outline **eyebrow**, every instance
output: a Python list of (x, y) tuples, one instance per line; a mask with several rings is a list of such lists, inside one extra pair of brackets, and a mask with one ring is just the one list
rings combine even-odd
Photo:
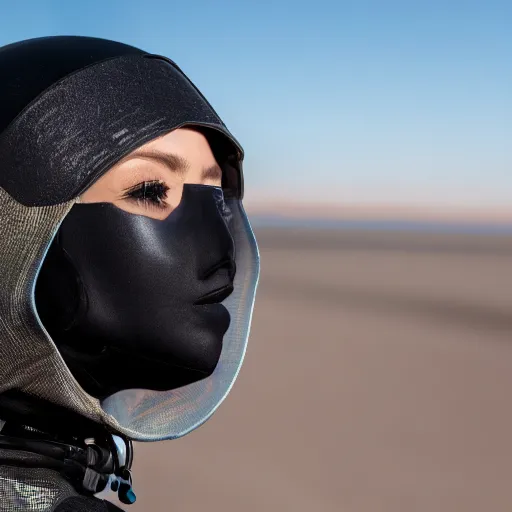
[[(152, 150), (140, 150), (142, 151), (135, 152), (125, 159), (125, 161), (137, 158), (142, 158), (154, 160), (166, 166), (170, 170), (183, 176), (190, 167), (190, 163), (184, 158), (178, 155)], [(201, 176), (203, 180), (214, 180), (222, 178), (222, 170), (216, 162), (214, 165), (204, 168)]]

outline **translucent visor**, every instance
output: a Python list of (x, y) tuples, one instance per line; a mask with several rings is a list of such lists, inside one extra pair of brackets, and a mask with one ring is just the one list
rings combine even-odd
[(235, 244), (236, 275), (234, 281), (234, 291), (223, 303), (230, 313), (231, 319), (230, 326), (224, 337), (222, 350), (219, 362), (212, 375), (205, 379), (181, 388), (169, 391), (157, 391), (137, 389), (119, 391), (100, 402), (101, 408), (116, 420), (124, 434), (137, 441), (155, 441), (182, 437), (198, 427), (209, 419), (228, 394), (236, 379), (243, 361), (248, 341), (256, 290), (259, 276), (259, 255), (256, 240), (240, 200), (235, 198), (226, 198), (226, 203), (232, 213), (230, 228)]

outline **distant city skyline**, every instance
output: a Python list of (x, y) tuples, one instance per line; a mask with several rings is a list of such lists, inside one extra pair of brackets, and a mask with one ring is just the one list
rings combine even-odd
[(435, 208), (441, 204), (457, 207), (504, 208), (512, 204), (512, 59), (512, 2), (491, 1), (413, 2), (402, 0), (316, 1), (284, 0), (193, 2), (149, 1), (144, 3), (115, 0), (80, 3), (62, 0), (30, 1), (3, 4), (0, 22), (0, 45), (31, 37), (77, 34), (115, 39), (173, 58), (205, 94), (246, 150), (246, 203), (279, 202), (358, 204), (409, 204)]

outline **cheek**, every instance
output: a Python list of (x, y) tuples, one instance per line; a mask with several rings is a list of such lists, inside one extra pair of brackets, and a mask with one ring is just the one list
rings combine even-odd
[[(178, 206), (181, 201), (182, 196), (183, 192), (183, 184), (176, 184), (169, 189), (167, 193), (166, 202), (170, 207), (175, 208)], [(195, 183), (193, 182), (185, 182), (188, 183)]]
[(196, 164), (191, 166), (191, 168), (187, 170), (185, 175), (183, 178), (183, 183), (188, 184), (201, 184), (202, 182), (201, 171), (201, 167)]
[(213, 179), (208, 179), (204, 180), (203, 184), (217, 187), (221, 187), (222, 186), (222, 182), (221, 178), (215, 179), (211, 178)]
[(107, 182), (100, 180), (91, 186), (91, 187), (81, 194), (80, 199), (82, 203), (112, 202), (116, 198), (116, 194), (114, 190), (113, 191)]
[(191, 169), (187, 171), (183, 182), (187, 184), (199, 184), (220, 187), (222, 183), (221, 177), (217, 178), (210, 177), (205, 179), (203, 176), (203, 170), (216, 165), (215, 161), (207, 162), (201, 166), (195, 166)]

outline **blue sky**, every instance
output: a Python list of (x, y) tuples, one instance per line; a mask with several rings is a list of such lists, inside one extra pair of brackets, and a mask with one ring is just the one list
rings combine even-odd
[(360, 202), (502, 206), (512, 205), (512, 1), (343, 1), (259, 0), (146, 1), (90, 0), (83, 2), (47, 0), (3, 3), (0, 21), (0, 45), (32, 37), (61, 34), (87, 35), (118, 40), (173, 58), (202, 90), (246, 149), (246, 193), (248, 200), (282, 197), (290, 201)]

